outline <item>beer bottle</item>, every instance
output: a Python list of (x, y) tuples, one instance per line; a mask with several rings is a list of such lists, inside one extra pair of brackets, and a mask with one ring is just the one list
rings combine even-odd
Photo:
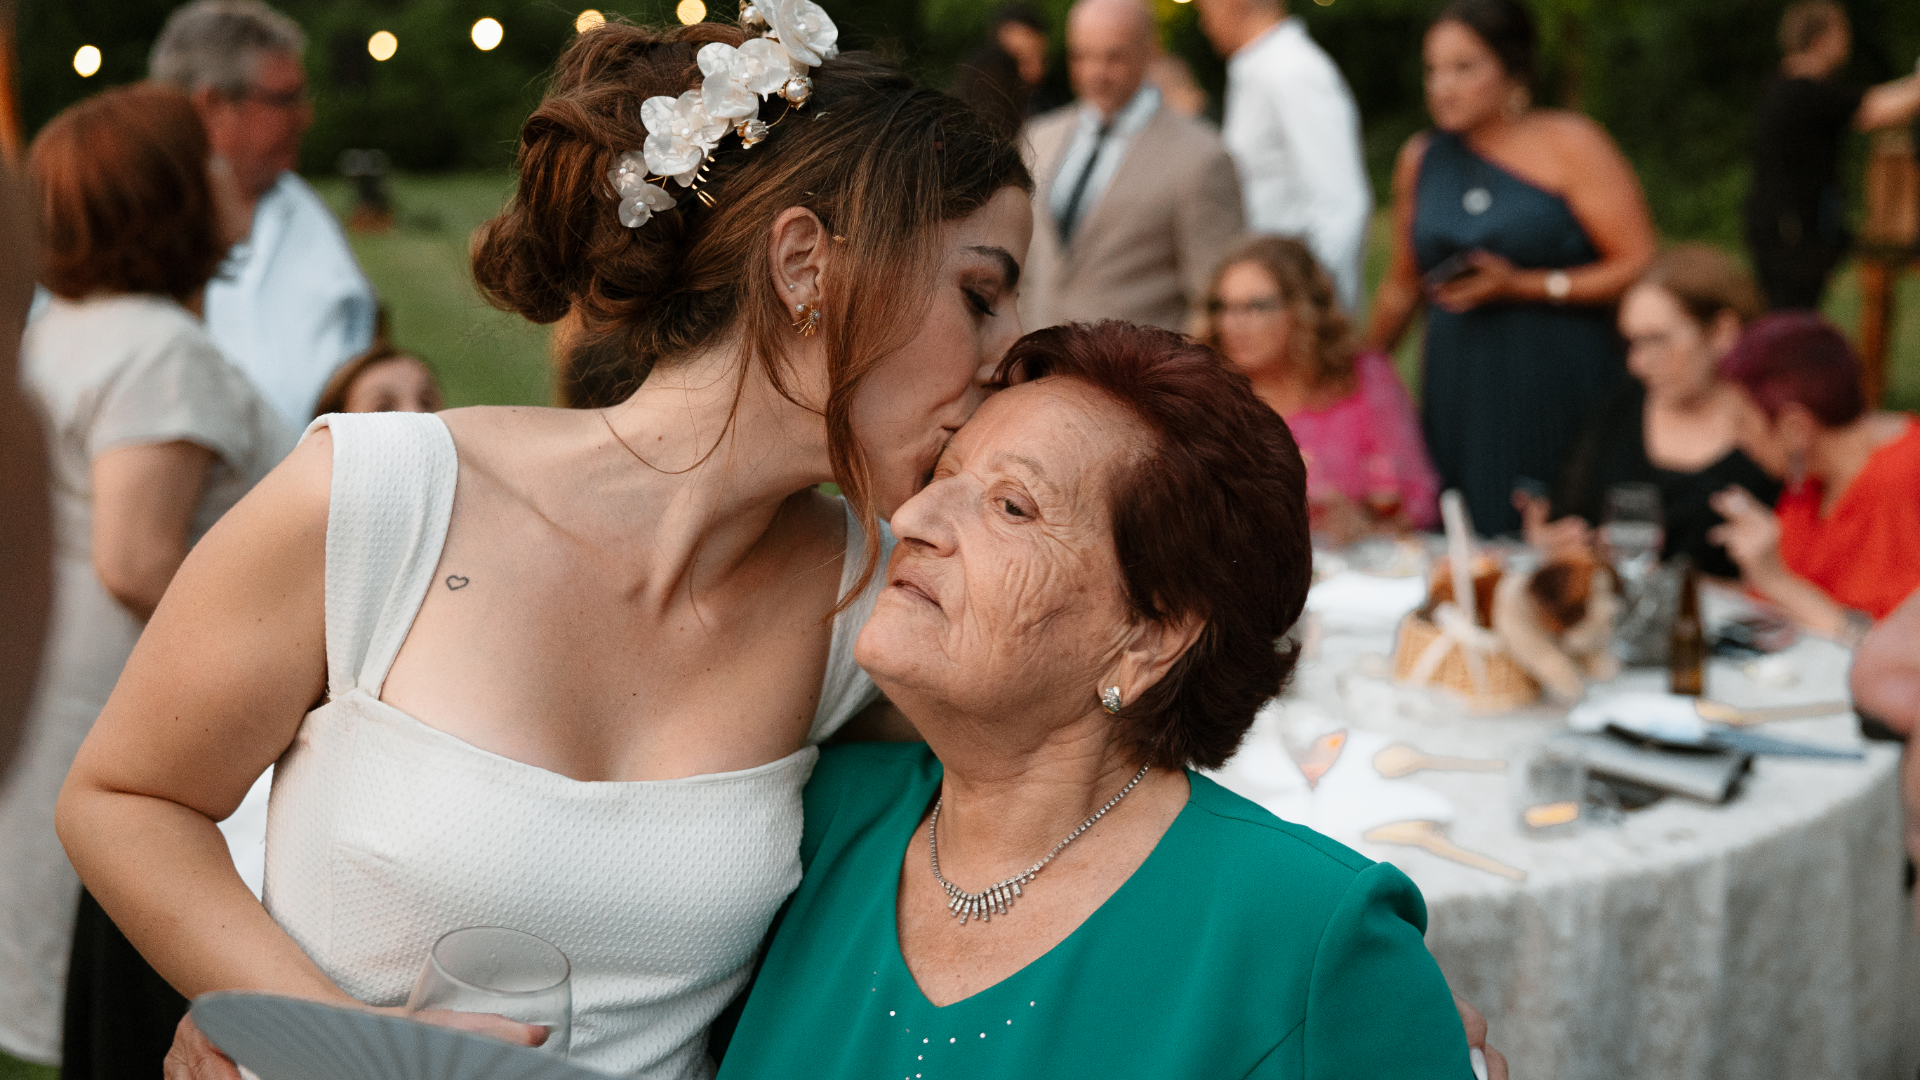
[(1669, 655), (1670, 689), (1674, 694), (1696, 696), (1703, 694), (1706, 659), (1708, 650), (1703, 620), (1700, 612), (1698, 576), (1689, 562), (1684, 568), (1677, 612), (1670, 631)]

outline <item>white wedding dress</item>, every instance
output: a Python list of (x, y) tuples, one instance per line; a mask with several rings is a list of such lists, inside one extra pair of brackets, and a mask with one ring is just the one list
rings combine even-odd
[[(429, 414), (334, 415), (314, 422), (333, 431), (334, 463), (326, 547), (327, 702), (306, 716), (273, 781), (267, 833), (265, 904), (277, 921), (342, 989), (368, 1004), (403, 1004), (435, 938), (461, 926), (500, 925), (536, 934), (558, 945), (573, 962), (572, 1061), (616, 1074), (654, 1078), (706, 1077), (705, 1028), (741, 988), (772, 915), (800, 880), (801, 792), (819, 753), (813, 746), (749, 770), (660, 781), (583, 782), (481, 750), (379, 701), (381, 686), (433, 579), (448, 525), (458, 470), (455, 446), (443, 422)], [(883, 581), (878, 574), (866, 592), (837, 618), (811, 742), (824, 738), (876, 695), (873, 685), (852, 661), (852, 645)], [(850, 513), (843, 594), (861, 563), (862, 532)]]

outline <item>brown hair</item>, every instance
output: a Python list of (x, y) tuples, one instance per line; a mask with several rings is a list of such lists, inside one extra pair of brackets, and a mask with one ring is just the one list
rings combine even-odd
[(829, 390), (823, 413), (835, 479), (867, 529), (865, 583), (879, 557), (868, 464), (851, 424), (851, 406), (860, 383), (882, 357), (901, 346), (921, 320), (934, 254), (926, 236), (938, 226), (980, 210), (1004, 187), (1032, 188), (1017, 144), (948, 94), (919, 87), (896, 67), (868, 53), (847, 53), (812, 70), (813, 94), (805, 108), (783, 117), (778, 99), (762, 104), (762, 118), (777, 125), (763, 144), (745, 150), (730, 136), (712, 159), (704, 187), (716, 201), (710, 209), (675, 186), (681, 205), (632, 230), (619, 224), (609, 175), (620, 153), (639, 149), (648, 136), (639, 114), (649, 96), (676, 96), (698, 84), (697, 51), (707, 43), (744, 44), (748, 35), (736, 26), (701, 23), (661, 30), (612, 23), (579, 36), (561, 57), (546, 97), (521, 130), (518, 192), (507, 208), (478, 232), (472, 260), (475, 280), (492, 303), (543, 324), (573, 313), (577, 325), (560, 380), (563, 403), (586, 408), (612, 404), (632, 393), (652, 369), (738, 328), (748, 357), (790, 398), (784, 350), (795, 334), (785, 302), (774, 293), (767, 241), (774, 217), (790, 206), (811, 209), (841, 242), (822, 280), (820, 337), (827, 355)]
[(1848, 26), (1848, 17), (1844, 8), (1834, 0), (1799, 0), (1788, 6), (1782, 16), (1778, 32), (1779, 44), (1785, 56), (1794, 56), (1807, 52), (1825, 34), (1834, 28)]
[(173, 88), (141, 84), (106, 91), (66, 108), (43, 128), (31, 145), (28, 166), (41, 204), (46, 256), (42, 282), (55, 294), (74, 301), (96, 293), (146, 293), (170, 296), (183, 302), (205, 287), (226, 255), (208, 174), (209, 146), (204, 127), (186, 96)]
[(1047, 328), (1028, 335), (1014, 345), (999, 370), (1002, 383), (1053, 375), (1084, 380), (1129, 410), (1150, 431), (1154, 445), (1112, 476), (1107, 497), (1118, 564), (1134, 617), (1162, 622), (1196, 617), (1206, 623), (1197, 640), (1160, 681), (1122, 709), (1115, 721), (1140, 760), (1161, 767), (1219, 767), (1235, 752), (1260, 707), (1280, 692), (1297, 662), (1298, 648), (1280, 651), (1277, 644), (1302, 614), (1312, 568), (1304, 463), (1286, 423), (1254, 394), (1248, 379), (1220, 364), (1211, 350), (1168, 331), (1116, 322)]
[(1247, 262), (1262, 267), (1275, 282), (1292, 322), (1289, 344), (1290, 362), (1299, 370), (1308, 372), (1313, 388), (1346, 386), (1352, 382), (1357, 347), (1349, 320), (1336, 299), (1333, 279), (1304, 243), (1291, 237), (1257, 236), (1243, 241), (1226, 256), (1215, 270), (1207, 291), (1207, 316), (1201, 340), (1218, 352), (1218, 288), (1228, 269)]
[(1695, 322), (1704, 328), (1725, 312), (1732, 312), (1743, 326), (1765, 312), (1765, 304), (1752, 276), (1735, 260), (1720, 249), (1704, 244), (1690, 243), (1675, 246), (1660, 253), (1640, 280), (1640, 284), (1658, 287), (1675, 298)]
[(386, 361), (404, 359), (420, 364), (433, 377), (436, 391), (438, 390), (438, 381), (431, 364), (415, 353), (399, 349), (382, 337), (377, 337), (374, 345), (367, 351), (344, 364), (330, 377), (315, 406), (314, 417), (347, 411), (348, 398), (354, 382), (369, 369)]

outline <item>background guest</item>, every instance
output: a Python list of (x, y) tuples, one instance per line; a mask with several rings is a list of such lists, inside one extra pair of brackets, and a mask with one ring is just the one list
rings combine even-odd
[(1712, 533), (1740, 566), (1745, 583), (1812, 630), (1853, 644), (1873, 621), (1885, 617), (1920, 585), (1920, 426), (1908, 415), (1869, 411), (1859, 388), (1859, 365), (1840, 331), (1814, 313), (1792, 312), (1768, 315), (1751, 326), (1721, 365), (1722, 376), (1741, 387), (1753, 404), (1741, 435), (1741, 446), (1764, 470), (1788, 483), (1774, 513), (1738, 487), (1716, 496), (1713, 506), (1729, 520)]
[(1347, 317), (1336, 302), (1332, 279), (1301, 240), (1257, 236), (1244, 242), (1221, 263), (1208, 294), (1204, 340), (1251, 380), (1257, 395), (1286, 420), (1308, 464), (1308, 498), (1315, 531), (1342, 545), (1367, 532), (1392, 532), (1432, 527), (1437, 520), (1438, 477), (1428, 457), (1411, 401), (1386, 355), (1357, 347)]
[(1410, 138), (1400, 153), (1394, 174), (1395, 244), (1391, 267), (1376, 296), (1367, 339), (1376, 347), (1391, 351), (1425, 301), (1423, 418), (1427, 441), (1445, 485), (1463, 490), (1476, 526), (1487, 534), (1509, 532), (1521, 525), (1511, 497), (1517, 478), (1553, 479), (1586, 413), (1622, 380), (1623, 346), (1613, 326), (1611, 306), (1643, 272), (1656, 251), (1651, 219), (1632, 169), (1607, 134), (1583, 115), (1531, 107), (1535, 36), (1531, 15), (1515, 0), (1454, 0), (1429, 30), (1424, 43), (1427, 100), (1436, 128)]
[(1243, 228), (1240, 190), (1227, 151), (1212, 128), (1165, 108), (1159, 91), (1144, 80), (1159, 51), (1152, 16), (1141, 0), (1078, 0), (1068, 20), (1069, 71), (1079, 102), (1036, 119), (1027, 131), (1030, 162), (1039, 185), (1033, 200), (1035, 227), (1019, 299), (1023, 324), (1029, 328), (1113, 318), (1185, 331), (1197, 319), (1209, 275)]
[[(1729, 579), (1740, 574), (1724, 548), (1708, 540), (1708, 532), (1724, 520), (1710, 505), (1711, 497), (1731, 485), (1741, 486), (1770, 506), (1781, 488), (1736, 445), (1748, 404), (1741, 389), (1719, 378), (1718, 364), (1738, 342), (1743, 326), (1761, 313), (1762, 301), (1753, 280), (1728, 254), (1704, 245), (1685, 245), (1665, 251), (1621, 301), (1619, 328), (1628, 345), (1627, 365), (1633, 379), (1593, 411), (1580, 435), (1548, 503), (1518, 493), (1529, 536), (1539, 547), (1588, 546), (1590, 527), (1604, 522), (1608, 490), (1622, 483), (1652, 483), (1661, 490), (1665, 558), (1684, 553), (1704, 573)], [(1549, 511), (1557, 521), (1542, 529)]]
[(1284, 0), (1197, 0), (1200, 26), (1218, 53), (1229, 60), (1223, 135), (1240, 173), (1248, 229), (1258, 233), (1301, 236), (1336, 280), (1341, 305), (1351, 312), (1362, 311), (1362, 265), (1373, 196), (1361, 148), (1359, 112), (1347, 83), (1330, 57), (1312, 40), (1300, 18), (1288, 16)]
[(1839, 158), (1849, 126), (1865, 131), (1901, 125), (1920, 115), (1920, 76), (1910, 76), (1863, 91), (1839, 75), (1851, 53), (1851, 30), (1846, 10), (1834, 0), (1802, 0), (1787, 7), (1778, 30), (1784, 60), (1763, 89), (1756, 127), (1751, 185), (1746, 207), (1746, 230), (1750, 251), (1771, 309), (1818, 308), (1830, 275), (1848, 247), (1845, 199), (1839, 180)]
[(984, 115), (993, 119), (1010, 131), (1017, 131), (1037, 109), (1045, 80), (1049, 27), (1032, 5), (1015, 0), (996, 9), (989, 32), (989, 40), (960, 62), (952, 92)]
[(47, 455), (40, 421), (18, 381), (18, 347), (32, 300), (39, 262), (33, 218), (23, 183), (6, 162), (0, 160), (0, 566), (7, 567), (7, 584), (0, 591), (0, 789), (4, 789), (38, 674), (51, 599), (50, 530), (47, 484)]
[(398, 349), (382, 339), (366, 353), (350, 361), (336, 372), (322, 393), (315, 410), (315, 417), (332, 413), (393, 412), (439, 412), (444, 406), (444, 396), (432, 369), (421, 357)]
[(61, 1005), (70, 952), (79, 979), (68, 1002), (65, 1077), (156, 1075), (180, 1012), (152, 1014), (133, 1004), (167, 989), (92, 903), (82, 903), (78, 928), (73, 914), (81, 889), (54, 832), (54, 802), (75, 752), (103, 706), (144, 625), (193, 543), (281, 457), (293, 439), (245, 377), (224, 360), (197, 317), (206, 284), (246, 225), (230, 180), (210, 159), (208, 138), (189, 100), (170, 88), (144, 85), (107, 92), (72, 107), (49, 123), (34, 141), (29, 163), (46, 227), (47, 265), (43, 279), (56, 298), (27, 332), (22, 350), (24, 381), (50, 428), (56, 520), (56, 602), (47, 664), (15, 780), (0, 797), (0, 1046), (21, 1059), (52, 1064), (62, 1058)]
[(258, 0), (197, 0), (173, 12), (155, 44), (149, 62), (151, 78), (188, 92), (206, 127), (214, 151), (232, 170), (252, 222), (250, 241), (234, 253), (231, 269), (207, 288), (207, 327), (221, 350), (252, 380), (290, 428), (304, 426), (323, 387), (338, 365), (372, 346), (376, 306), (373, 291), (355, 261), (336, 220), (319, 196), (294, 171), (301, 139), (313, 118), (302, 61), (306, 39), (297, 24)]
[(1908, 742), (1902, 765), (1902, 792), (1905, 811), (1906, 847), (1910, 862), (1920, 861), (1920, 754), (1914, 753), (1913, 736), (1920, 728), (1920, 591), (1915, 592), (1867, 634), (1856, 649), (1850, 679), (1852, 697), (1857, 708)]

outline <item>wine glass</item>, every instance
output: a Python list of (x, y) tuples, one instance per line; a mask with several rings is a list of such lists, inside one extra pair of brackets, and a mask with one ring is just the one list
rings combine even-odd
[(1617, 565), (1625, 564), (1644, 573), (1647, 563), (1658, 556), (1664, 537), (1660, 490), (1650, 483), (1622, 483), (1608, 489), (1606, 517), (1602, 529), (1602, 538)]
[(565, 1058), (570, 1040), (571, 1014), (570, 962), (562, 951), (542, 938), (510, 928), (481, 926), (452, 930), (435, 941), (406, 1005), (410, 1012), (433, 1009), (492, 1014), (547, 1028), (549, 1033), (539, 1050)]

